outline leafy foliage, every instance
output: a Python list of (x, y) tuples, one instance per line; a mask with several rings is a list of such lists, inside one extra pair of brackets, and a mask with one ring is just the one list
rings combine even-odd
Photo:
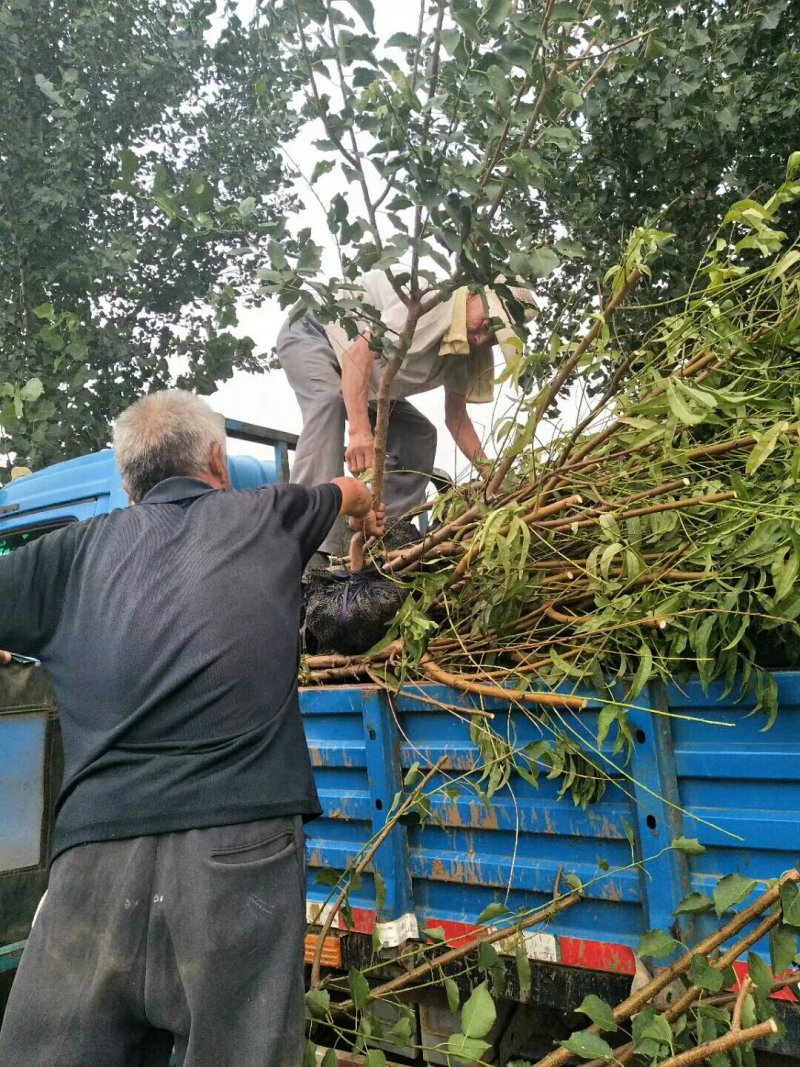
[[(251, 342), (233, 336), (235, 289), (247, 291), (250, 272), (282, 194), (284, 170), (273, 146), (288, 122), (287, 106), (290, 87), (270, 47), (274, 27), (241, 24), (234, 3), (223, 4), (212, 28), (215, 3), (181, 0), (171, 5), (116, 0), (55, 4), (45, 0), (12, 0), (0, 7), (0, 350), (0, 429), (6, 450), (37, 466), (106, 445), (110, 418), (144, 391), (175, 382), (208, 393), (237, 366), (259, 367)], [(178, 201), (195, 222), (206, 212), (237, 212), (237, 234), (205, 230), (154, 204), (153, 195), (165, 205)], [(260, 72), (269, 80), (258, 98), (252, 88)]]
[[(582, 104), (575, 145), (562, 166), (551, 169), (529, 209), (530, 226), (581, 251), (564, 262), (562, 272), (543, 284), (548, 296), (539, 329), (565, 316), (568, 321), (580, 316), (606, 270), (632, 232), (646, 219), (661, 221), (674, 237), (659, 255), (657, 282), (633, 299), (646, 307), (627, 327), (627, 343), (635, 344), (661, 313), (653, 304), (685, 295), (692, 283), (695, 267), (713, 238), (730, 202), (778, 185), (786, 160), (800, 142), (800, 108), (792, 90), (797, 73), (800, 11), (786, 0), (710, 0), (684, 5), (637, 0), (619, 5), (619, 34), (644, 35), (607, 63)], [(561, 295), (565, 288), (573, 295), (567, 310)]]

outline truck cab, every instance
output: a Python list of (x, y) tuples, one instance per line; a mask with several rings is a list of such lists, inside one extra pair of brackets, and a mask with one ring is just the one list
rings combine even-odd
[[(111, 448), (99, 452), (65, 461), (15, 479), (0, 489), (0, 553), (11, 551), (27, 541), (69, 523), (89, 519), (129, 505)], [(251, 489), (288, 479), (288, 450), (296, 446), (297, 436), (226, 418), (226, 434), (232, 440), (243, 440), (267, 447), (269, 454), (264, 458), (236, 455), (229, 456), (229, 470), (233, 489)]]

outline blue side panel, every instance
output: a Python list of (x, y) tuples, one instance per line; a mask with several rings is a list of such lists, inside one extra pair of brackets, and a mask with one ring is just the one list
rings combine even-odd
[[(690, 718), (672, 719), (675, 766), (681, 802), (688, 814), (684, 818), (684, 833), (699, 839), (707, 851), (688, 857), (691, 890), (711, 895), (716, 880), (732, 871), (753, 879), (773, 879), (796, 864), (800, 855), (800, 673), (777, 673), (780, 708), (775, 726), (764, 732), (764, 715), (747, 715), (753, 708), (752, 699), (737, 703), (734, 697), (723, 697), (721, 687), (713, 686), (706, 697), (697, 682), (670, 688), (668, 696), (670, 709)], [(716, 923), (714, 914), (698, 916), (698, 934), (704, 937)]]
[[(643, 931), (641, 885), (636, 869), (631, 867), (631, 852), (624, 826), (633, 822), (631, 798), (611, 786), (602, 800), (583, 811), (568, 798), (558, 798), (559, 783), (546, 780), (544, 767), (537, 788), (513, 773), (509, 782), (484, 803), (479, 791), (487, 789), (479, 752), (482, 721), (457, 712), (467, 701), (443, 687), (425, 686), (422, 702), (412, 695), (399, 695), (395, 701), (401, 737), (401, 762), (405, 769), (417, 760), (425, 767), (447, 758), (441, 773), (430, 786), (440, 788), (431, 801), (432, 817), (428, 825), (410, 830), (409, 844), (415, 906), (420, 925), (439, 920), (472, 924), (489, 902), (498, 901), (515, 910), (547, 904), (562, 875), (574, 873), (586, 884), (586, 902), (564, 913), (548, 930), (561, 935), (635, 945)], [(516, 751), (547, 736), (536, 710), (486, 702), (484, 708), (497, 711), (491, 727)], [(598, 711), (590, 709), (580, 715), (561, 713), (570, 730), (596, 732)], [(606, 877), (605, 865), (620, 872)], [(441, 710), (429, 702), (442, 703)]]
[[(364, 705), (361, 689), (306, 690), (300, 693), (305, 729), (324, 815), (307, 825), (308, 895), (309, 903), (321, 905), (332, 901), (337, 891), (316, 881), (322, 869), (341, 871), (354, 862), (373, 834), (373, 802), (367, 770), (366, 741), (364, 729)], [(350, 906), (376, 910), (375, 880), (365, 873), (361, 888), (350, 893)]]
[(0, 717), (0, 873), (34, 865), (39, 862), (44, 793), (44, 751), (46, 727), (46, 713)]
[[(636, 946), (646, 929), (661, 927), (690, 942), (707, 935), (717, 922), (714, 915), (676, 917), (678, 902), (691, 890), (710, 894), (721, 875), (735, 872), (761, 880), (774, 878), (797, 863), (800, 842), (800, 673), (778, 674), (780, 712), (773, 730), (763, 733), (764, 717), (748, 716), (752, 703), (738, 703), (714, 687), (706, 697), (697, 683), (645, 691), (628, 714), (635, 742), (630, 764), (614, 773), (615, 757), (603, 750), (614, 779), (602, 800), (581, 811), (542, 773), (537, 788), (514, 773), (486, 804), (488, 745), (482, 738), (481, 720), (467, 715), (471, 699), (440, 686), (424, 685), (389, 698), (369, 687), (308, 690), (301, 694), (301, 705), (326, 815), (310, 827), (310, 899), (324, 900), (330, 891), (314, 885), (313, 872), (321, 867), (344, 868), (381, 827), (381, 810), (399, 780), (389, 780), (398, 752), (401, 775), (417, 761), (424, 770), (444, 761), (427, 788), (431, 815), (424, 825), (411, 825), (376, 862), (387, 885), (386, 919), (405, 912), (410, 871), (412, 904), (421, 928), (440, 921), (472, 925), (490, 901), (502, 902), (514, 911), (546, 904), (563, 874), (576, 874), (584, 884), (585, 899), (547, 928), (562, 937)], [(535, 710), (484, 701), (483, 709), (496, 712), (491, 726), (514, 751), (548, 735)], [(560, 726), (588, 745), (597, 734), (597, 702), (579, 714), (559, 712)], [(669, 848), (673, 838), (697, 836), (707, 851), (695, 856)], [(375, 910), (375, 885), (367, 875), (352, 904)]]

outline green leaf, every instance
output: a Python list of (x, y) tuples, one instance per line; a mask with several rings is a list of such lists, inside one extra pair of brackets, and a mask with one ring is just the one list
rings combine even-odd
[(765, 994), (770, 991), (774, 981), (773, 973), (760, 955), (750, 952), (748, 955), (748, 972), (755, 986), (760, 992)]
[(460, 999), (460, 995), (458, 987), (455, 981), (451, 978), (445, 978), (444, 983), (448, 1004), (449, 1010), (454, 1013), (459, 1010)]
[(481, 18), (494, 30), (500, 29), (508, 19), (512, 12), (512, 0), (483, 0)]
[(388, 1036), (395, 1045), (404, 1046), (409, 1044), (414, 1033), (414, 1023), (413, 1016), (403, 1015), (391, 1028), (388, 1033)]
[(514, 275), (522, 281), (528, 281), (545, 277), (559, 266), (559, 257), (551, 246), (543, 246), (528, 253), (512, 253), (509, 257), (509, 265)]
[(792, 962), (797, 949), (797, 930), (784, 926), (777, 926), (771, 930), (769, 936), (770, 954), (773, 972), (776, 977), (782, 975), (788, 968)]
[(749, 455), (745, 467), (745, 471), (748, 476), (752, 475), (769, 457), (775, 449), (779, 441), (788, 429), (789, 423), (785, 421), (776, 423), (761, 435)]
[(786, 180), (791, 181), (800, 176), (800, 151), (794, 151), (788, 157), (786, 169)]
[(499, 902), (493, 902), (488, 905), (480, 914), (477, 919), (477, 923), (480, 924), (509, 913), (509, 908), (505, 905)]
[(387, 1067), (387, 1063), (384, 1051), (374, 1049), (367, 1049), (364, 1060), (364, 1067)]
[(714, 907), (714, 902), (712, 898), (704, 894), (697, 892), (693, 892), (684, 897), (676, 909), (675, 914), (686, 914), (709, 911)]
[(576, 1010), (585, 1015), (604, 1032), (614, 1032), (619, 1028), (614, 1018), (613, 1011), (609, 1004), (594, 994), (588, 994)]
[(315, 876), (315, 883), (322, 886), (334, 886), (338, 885), (343, 876), (343, 872), (330, 868), (323, 868), (318, 871)]
[(55, 316), (55, 311), (52, 303), (43, 303), (33, 308), (33, 314), (38, 318), (42, 319), (53, 320)]
[(309, 181), (312, 186), (321, 176), (332, 171), (335, 166), (335, 162), (331, 160), (322, 159), (317, 161), (312, 171)]
[(522, 936), (515, 946), (515, 954), (520, 995), (520, 1000), (525, 1000), (530, 992), (531, 988), (531, 964), (528, 956), (524, 939)]
[(317, 990), (308, 990), (305, 995), (305, 1003), (308, 1010), (313, 1018), (324, 1019), (328, 1016), (330, 1004), (330, 993), (326, 990)]
[(706, 851), (705, 846), (702, 845), (697, 838), (687, 838), (684, 836), (680, 836), (672, 840), (671, 847), (676, 850), (692, 855), (701, 854)]
[(598, 716), (597, 737), (597, 747), (601, 748), (607, 737), (610, 728), (613, 723), (617, 721), (620, 711), (619, 705), (612, 703), (608, 703), (603, 706)]
[[(385, 48), (399, 48), (405, 51), (411, 51), (416, 49), (418, 44), (418, 39), (416, 36), (406, 32), (396, 32), (386, 41)], [(450, 32), (456, 32), (456, 36), (459, 36), (455, 30)]]
[(306, 1041), (303, 1058), (303, 1067), (317, 1067), (318, 1062), (316, 1053), (317, 1051), (316, 1046), (310, 1041)]
[(580, 13), (576, 5), (570, 2), (565, 2), (560, 2), (554, 3), (551, 13), (551, 18), (554, 22), (561, 23), (575, 22), (580, 20)]
[(119, 153), (121, 169), (122, 179), (125, 184), (129, 184), (131, 179), (136, 173), (140, 166), (140, 162), (136, 154), (127, 148), (122, 148)]
[(638, 657), (638, 663), (637, 668), (632, 680), (628, 696), (628, 700), (634, 700), (642, 690), (648, 681), (652, 673), (652, 653), (648, 645), (643, 640), (639, 646)]
[(371, 34), (374, 32), (374, 9), (371, 0), (347, 0), (361, 18), (367, 27)]
[(501, 961), (497, 951), (493, 945), (484, 940), (480, 940), (478, 947), (478, 966), (483, 970), (489, 970), (499, 965)]
[(415, 761), (409, 768), (404, 777), (403, 782), (404, 786), (413, 788), (423, 777), (420, 767), (419, 761)]
[(334, 1049), (330, 1048), (326, 1050), (321, 1062), (320, 1067), (338, 1067), (338, 1058)]
[(26, 402), (36, 401), (44, 393), (44, 387), (41, 379), (35, 377), (28, 380), (21, 389), (19, 394), (21, 399)]
[(569, 259), (578, 258), (582, 258), (586, 256), (586, 251), (583, 245), (578, 242), (567, 239), (562, 239), (555, 242), (553, 247), (558, 254)]
[(254, 197), (250, 196), (242, 200), (238, 206), (238, 214), (243, 218), (247, 218), (253, 214), (256, 206), (256, 201)]
[(705, 410), (693, 410), (687, 402), (685, 396), (679, 389), (676, 382), (671, 379), (667, 381), (666, 392), (667, 402), (671, 411), (680, 422), (690, 426), (703, 422), (707, 415)]
[(447, 1051), (448, 1055), (471, 1063), (482, 1059), (486, 1051), (491, 1048), (490, 1044), (482, 1040), (472, 1038), (461, 1033), (450, 1035), (447, 1044)]
[(445, 929), (441, 926), (424, 928), (422, 932), (427, 938), (435, 943), (441, 943), (445, 941), (446, 935)]
[(379, 913), (383, 912), (386, 900), (386, 882), (382, 875), (376, 870), (373, 875), (376, 889), (376, 908)]
[(348, 977), (348, 982), (351, 992), (353, 1001), (357, 1010), (362, 1010), (369, 998), (369, 983), (361, 971), (351, 967)]
[(713, 891), (716, 913), (719, 917), (734, 906), (747, 898), (756, 886), (756, 882), (738, 874), (731, 874), (720, 879)]
[(493, 1027), (496, 1019), (496, 1008), (485, 980), (474, 989), (461, 1011), (461, 1020), (462, 1030), (466, 1037), (475, 1039), (485, 1037)]
[(783, 922), (793, 927), (800, 928), (800, 889), (795, 882), (788, 881), (781, 885), (780, 892), (780, 898), (783, 916)]
[(607, 1042), (597, 1035), (588, 1031), (583, 1031), (572, 1034), (568, 1040), (559, 1042), (561, 1047), (586, 1060), (595, 1059), (610, 1061), (614, 1059), (614, 1052)]
[(689, 973), (692, 983), (709, 992), (719, 992), (723, 987), (724, 982), (722, 972), (713, 967), (705, 956), (698, 954), (692, 957)]
[(654, 958), (661, 958), (667, 956), (674, 950), (677, 945), (676, 941), (660, 930), (650, 930), (642, 938), (640, 942), (638, 951), (640, 956), (648, 956)]
[(634, 1019), (633, 1036), (634, 1041), (640, 1050), (643, 1043), (652, 1042), (658, 1045), (671, 1045), (673, 1037), (671, 1028), (667, 1020), (657, 1011), (651, 1007), (647, 1007)]

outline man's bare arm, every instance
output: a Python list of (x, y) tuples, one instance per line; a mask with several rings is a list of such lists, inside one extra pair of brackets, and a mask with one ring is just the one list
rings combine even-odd
[(359, 336), (344, 353), (342, 361), (342, 392), (349, 428), (348, 442), (345, 457), (349, 470), (354, 474), (360, 474), (374, 465), (374, 437), (370, 423), (368, 406), (375, 354), (369, 347), (370, 334)]
[(484, 472), (489, 466), (489, 461), (467, 410), (466, 398), (462, 395), (445, 391), (445, 424), (459, 450), (479, 471)]
[(368, 487), (356, 479), (345, 477), (334, 479), (332, 483), (339, 487), (342, 493), (342, 503), (339, 514), (349, 516), (351, 530), (363, 530), (367, 537), (383, 536), (385, 521), (385, 509), (382, 504), (374, 509), (372, 494)]

